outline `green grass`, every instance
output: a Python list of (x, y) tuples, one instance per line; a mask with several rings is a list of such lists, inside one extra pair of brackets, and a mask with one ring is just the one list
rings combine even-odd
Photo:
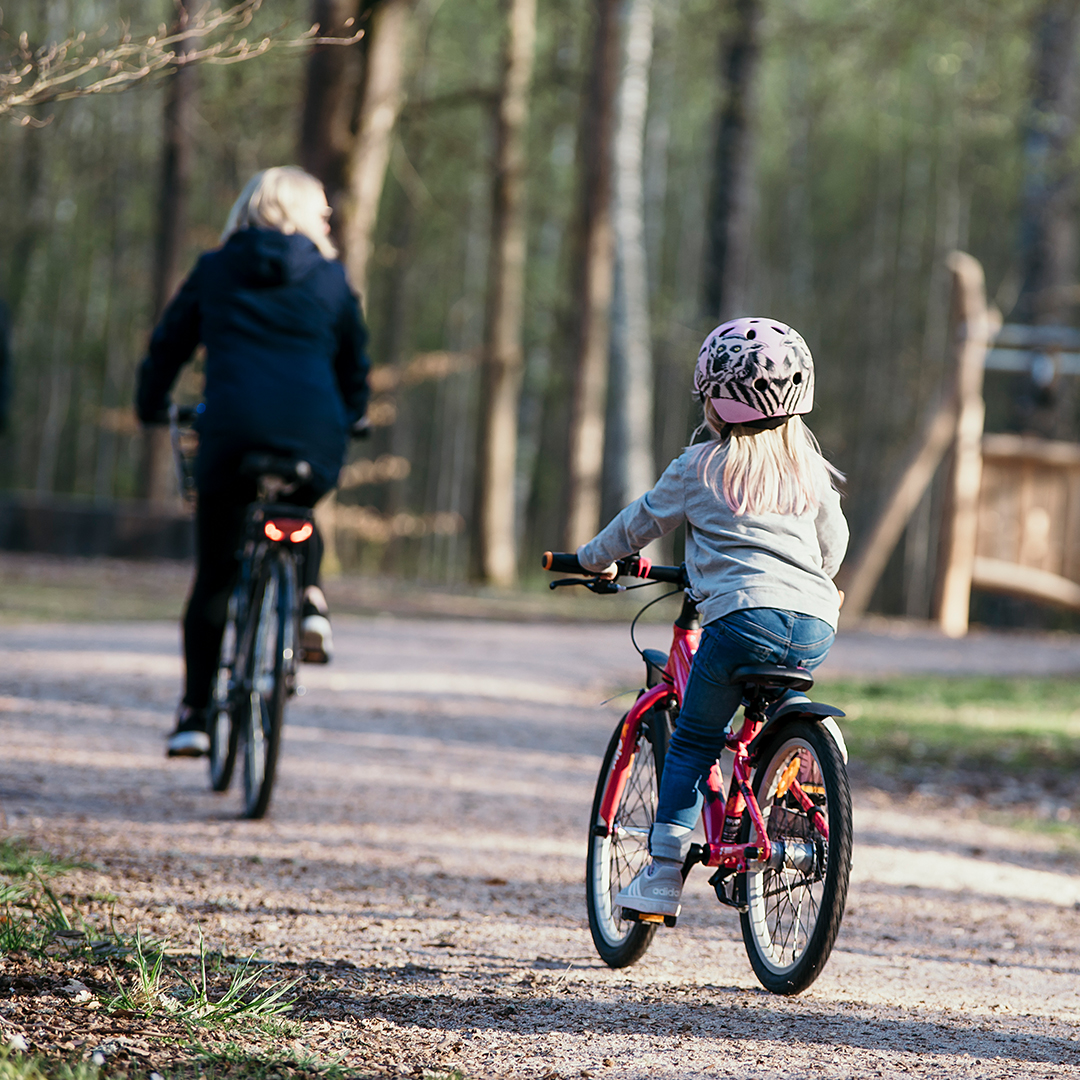
[(815, 686), (814, 696), (843, 708), (848, 718), (840, 722), (853, 760), (869, 766), (890, 769), (906, 766), (940, 767), (1021, 776), (1037, 771), (1066, 775), (1080, 770), (1080, 681), (1072, 679), (915, 676), (868, 680), (823, 680)]
[(42, 1055), (26, 1055), (13, 1050), (9, 1047), (0, 1046), (0, 1080), (97, 1080), (101, 1073), (101, 1069), (92, 1063), (79, 1061), (71, 1062)]
[[(267, 988), (258, 986), (265, 973), (254, 965), (254, 954), (235, 964), (226, 964), (218, 954), (208, 954), (201, 932), (192, 975), (185, 974), (176, 958), (167, 963), (167, 943), (146, 942), (137, 931), (126, 959), (130, 973), (125, 977), (112, 969), (119, 993), (105, 1006), (111, 1011), (165, 1016), (192, 1028), (256, 1024), (261, 1027), (279, 1020), (292, 1008), (286, 997), (300, 980), (277, 981)], [(218, 991), (208, 977), (208, 962), (228, 976), (224, 988)]]

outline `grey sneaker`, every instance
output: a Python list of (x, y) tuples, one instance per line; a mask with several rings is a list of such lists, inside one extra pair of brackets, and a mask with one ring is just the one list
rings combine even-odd
[(683, 883), (681, 868), (677, 865), (652, 862), (638, 873), (628, 886), (617, 894), (614, 904), (636, 912), (677, 917), (681, 910), (680, 900)]
[(167, 757), (199, 757), (209, 754), (210, 743), (207, 727), (206, 710), (196, 709), (182, 704), (178, 710), (175, 730), (167, 738)]

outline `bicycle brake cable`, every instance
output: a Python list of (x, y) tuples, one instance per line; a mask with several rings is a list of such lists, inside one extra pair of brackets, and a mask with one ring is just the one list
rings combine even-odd
[(659, 602), (672, 596), (678, 595), (684, 591), (683, 589), (675, 589), (675, 590), (657, 597), (652, 600), (642, 607), (635, 616), (630, 625), (630, 634), (632, 645), (644, 660), (644, 654), (642, 649), (638, 644), (635, 637), (635, 629), (639, 619), (650, 607)]

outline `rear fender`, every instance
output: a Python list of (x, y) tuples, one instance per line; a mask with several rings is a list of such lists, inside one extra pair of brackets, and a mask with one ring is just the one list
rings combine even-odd
[(827, 730), (840, 752), (845, 763), (849, 760), (845, 741), (841, 731), (834, 718), (847, 715), (841, 710), (824, 703), (804, 701), (791, 703), (783, 707), (769, 719), (750, 743), (747, 749), (751, 762), (755, 761), (761, 750), (777, 731), (791, 722), (801, 719), (819, 723)]

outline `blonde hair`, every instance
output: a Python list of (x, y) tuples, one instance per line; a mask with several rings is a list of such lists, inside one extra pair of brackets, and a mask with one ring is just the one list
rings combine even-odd
[[(822, 480), (843, 482), (844, 476), (823, 457), (816, 439), (797, 414), (775, 428), (759, 429), (744, 425), (730, 425), (721, 420), (709, 399), (705, 406), (705, 422), (718, 441), (702, 459), (699, 475), (718, 498), (722, 495), (734, 514), (802, 514), (818, 510)], [(722, 476), (718, 477), (720, 460), (723, 464)]]
[(326, 259), (335, 259), (338, 252), (325, 230), (326, 199), (323, 184), (298, 166), (272, 167), (257, 173), (249, 180), (231, 209), (221, 237), (223, 243), (236, 232), (251, 227), (271, 229), (287, 234), (299, 233), (310, 239)]

